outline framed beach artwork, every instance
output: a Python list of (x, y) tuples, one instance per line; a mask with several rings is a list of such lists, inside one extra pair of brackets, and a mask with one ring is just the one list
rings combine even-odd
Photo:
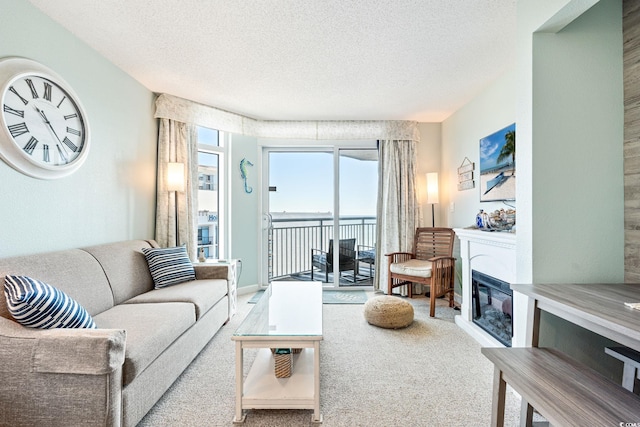
[(516, 146), (516, 131), (514, 123), (486, 137), (480, 139), (480, 201), (482, 202), (515, 200), (516, 182), (515, 148)]

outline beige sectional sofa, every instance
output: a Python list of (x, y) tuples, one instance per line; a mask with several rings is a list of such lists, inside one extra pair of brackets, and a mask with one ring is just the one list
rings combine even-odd
[(81, 304), (94, 319), (98, 329), (34, 329), (25, 327), (14, 321), (7, 309), (4, 293), (0, 299), (0, 426), (133, 426), (138, 423), (229, 318), (235, 293), (232, 271), (225, 265), (195, 264), (196, 280), (156, 290), (142, 248), (158, 246), (152, 241), (133, 240), (78, 249), (0, 259), (0, 278), (3, 284), (5, 275), (24, 275), (43, 281), (61, 290)]

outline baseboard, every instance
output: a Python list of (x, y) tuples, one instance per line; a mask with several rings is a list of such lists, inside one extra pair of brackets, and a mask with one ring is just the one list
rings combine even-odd
[(253, 284), (255, 285), (248, 285), (242, 286), (237, 288), (237, 293), (238, 295), (242, 295), (252, 293), (254, 293), (263, 288), (258, 284)]

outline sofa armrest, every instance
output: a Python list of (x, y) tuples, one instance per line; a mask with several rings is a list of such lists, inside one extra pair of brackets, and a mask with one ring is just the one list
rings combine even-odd
[[(2, 357), (13, 357), (28, 361), (29, 366), (24, 366), (32, 372), (43, 373), (102, 375), (110, 373), (121, 367), (124, 362), (125, 344), (126, 334), (124, 330), (108, 329), (32, 329), (24, 327), (13, 321), (0, 317), (0, 339), (5, 347), (2, 352)], [(23, 353), (26, 347), (30, 349), (29, 356)], [(10, 345), (13, 342), (21, 345)]]
[(233, 279), (232, 274), (231, 268), (226, 264), (194, 264), (195, 273), (198, 280), (207, 279), (220, 279), (229, 280)]
[(0, 426), (24, 427), (38, 425), (53, 427), (65, 427), (70, 425), (116, 427), (121, 425), (122, 415), (122, 365), (124, 361), (125, 331), (109, 329), (57, 329), (41, 330), (27, 328), (9, 319), (0, 316), (0, 383), (3, 390), (0, 394)]
[(125, 330), (92, 330), (87, 333), (65, 334), (52, 334), (39, 339), (34, 350), (33, 361), (33, 371), (43, 373), (68, 373), (97, 375), (110, 373), (124, 364)]

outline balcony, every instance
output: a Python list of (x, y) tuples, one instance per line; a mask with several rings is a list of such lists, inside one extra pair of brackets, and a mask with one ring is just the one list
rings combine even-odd
[[(273, 218), (269, 236), (268, 264), (269, 268), (269, 280), (311, 280), (312, 259), (311, 254), (313, 248), (328, 252), (329, 242), (333, 237), (334, 226), (332, 216), (315, 216)], [(356, 251), (364, 246), (371, 248), (375, 247), (376, 227), (376, 216), (346, 216), (340, 218), (339, 233), (340, 239), (355, 239), (355, 247)], [(364, 261), (357, 261), (354, 270), (340, 272), (339, 286), (370, 286), (375, 269), (373, 264), (370, 259)], [(325, 273), (316, 269), (314, 273), (314, 281), (325, 281)], [(329, 282), (333, 283), (333, 274), (329, 274)]]

